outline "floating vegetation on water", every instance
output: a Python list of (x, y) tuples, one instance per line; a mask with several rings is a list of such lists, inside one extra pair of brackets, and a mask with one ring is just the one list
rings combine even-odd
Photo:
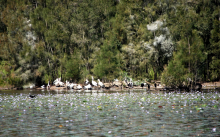
[(183, 93), (161, 93), (139, 92), (124, 92), (122, 93), (82, 93), (60, 94), (39, 94), (33, 98), (26, 94), (12, 95), (0, 94), (0, 121), (1, 125), (0, 135), (5, 136), (57, 136), (70, 136), (68, 135), (77, 136), (165, 136), (211, 136), (220, 136), (220, 122), (220, 110), (219, 101), (220, 95), (218, 92), (206, 93), (197, 92)]

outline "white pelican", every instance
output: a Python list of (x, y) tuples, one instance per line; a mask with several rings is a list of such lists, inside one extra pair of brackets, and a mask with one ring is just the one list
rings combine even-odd
[(97, 86), (97, 82), (95, 81), (94, 80), (93, 75), (92, 77), (92, 84), (93, 86)]
[(84, 85), (84, 89), (91, 90), (92, 88), (93, 87), (89, 84), (85, 86)]
[(81, 90), (82, 88), (82, 87), (79, 83), (76, 88), (77, 90)]
[(76, 83), (72, 83), (69, 85), (70, 89), (72, 89), (76, 86), (78, 85)]
[(117, 82), (119, 81), (116, 77), (116, 79), (113, 80)]
[(48, 80), (47, 90), (48, 89), (50, 89), (50, 85)]
[(53, 84), (55, 85), (55, 83), (59, 82), (59, 78), (58, 78), (54, 80)]
[(62, 77), (58, 78), (53, 82), (56, 87), (60, 87), (58, 86), (64, 87), (65, 84), (62, 82), (61, 83), (61, 78)]
[(45, 87), (45, 85), (43, 85), (40, 87), (44, 89)]
[(57, 81), (53, 84), (57, 87), (59, 86), (59, 81)]
[(60, 81), (59, 84), (59, 86), (64, 87), (66, 85), (64, 83)]
[(60, 81), (58, 77), (53, 83), (57, 88), (59, 85), (59, 83)]
[(90, 84), (89, 83), (88, 79), (86, 79), (85, 84), (86, 85)]
[(70, 89), (70, 82), (66, 80), (66, 88), (69, 89)]
[(133, 82), (131, 78), (130, 77), (130, 82), (128, 84), (129, 87), (132, 88), (133, 88)]
[(102, 88), (104, 85), (100, 80), (99, 78), (98, 80), (98, 85)]
[(70, 82), (66, 80), (66, 85), (67, 87), (70, 83)]

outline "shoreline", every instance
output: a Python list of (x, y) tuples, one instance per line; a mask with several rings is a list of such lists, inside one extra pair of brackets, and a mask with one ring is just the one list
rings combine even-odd
[[(108, 88), (104, 88), (100, 89), (99, 87), (95, 87), (95, 88), (91, 90), (99, 90), (112, 91), (110, 90), (120, 91), (133, 90), (131, 89), (136, 90), (148, 90), (148, 87), (143, 87), (143, 88), (139, 86), (135, 86), (132, 88), (121, 87), (113, 86), (115, 87)], [(220, 82), (205, 82), (203, 83), (202, 84), (202, 89), (206, 90), (207, 89), (220, 89)], [(156, 90), (155, 87), (152, 85), (151, 84), (150, 90), (153, 91), (158, 90), (160, 91), (164, 91), (164, 86), (157, 86)], [(0, 90), (23, 90), (20, 88), (12, 88), (9, 86), (1, 87), (0, 85)], [(49, 90), (71, 90), (70, 89), (66, 89), (66, 87), (57, 87), (53, 85), (54, 86), (51, 86)], [(46, 88), (45, 88), (38, 87), (34, 88), (31, 89), (37, 90), (45, 90)], [(30, 89), (32, 88), (24, 88), (25, 89)], [(72, 89), (73, 90), (76, 91), (77, 91), (76, 89)], [(82, 89), (81, 91), (85, 90), (86, 89)]]

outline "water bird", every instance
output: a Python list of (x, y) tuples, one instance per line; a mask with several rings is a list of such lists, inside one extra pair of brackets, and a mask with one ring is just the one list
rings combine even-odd
[(102, 89), (104, 86), (104, 85), (100, 80), (99, 78), (98, 80), (98, 84)]
[(78, 85), (75, 83), (71, 83), (69, 86), (70, 89), (72, 89), (76, 86)]
[(56, 87), (60, 87), (58, 86), (63, 87), (64, 87), (65, 84), (61, 81), (61, 77), (59, 78), (58, 78), (53, 82)]
[(117, 81), (120, 81), (116, 78), (116, 79), (113, 80), (119, 82)]
[(31, 98), (35, 98), (37, 96), (33, 95), (28, 96)]
[(145, 83), (141, 83), (141, 86), (143, 90), (143, 87), (147, 84)]
[(70, 82), (66, 80), (66, 87), (68, 87), (70, 83)]
[(48, 80), (47, 90), (48, 89), (50, 89), (50, 85)]
[(45, 87), (45, 85), (43, 85), (40, 87), (44, 89)]
[(130, 82), (128, 83), (128, 87), (131, 88), (133, 88), (133, 82), (131, 78), (130, 77)]
[(88, 85), (89, 83), (88, 79), (85, 80), (85, 85)]
[(85, 88), (83, 89), (92, 90), (92, 86), (89, 84), (83, 87)]
[(79, 83), (76, 88), (77, 90), (81, 90), (82, 88), (82, 87)]
[(30, 89), (32, 89), (36, 86), (34, 84), (32, 85), (30, 85)]
[(92, 77), (92, 84), (93, 86), (97, 86), (97, 82), (95, 81), (94, 80), (93, 75)]
[(157, 88), (157, 84), (155, 83), (154, 82), (155, 90)]

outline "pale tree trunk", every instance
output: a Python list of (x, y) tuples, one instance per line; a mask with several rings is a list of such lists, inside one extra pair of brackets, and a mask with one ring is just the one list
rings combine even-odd
[[(189, 57), (190, 55), (190, 47), (189, 36), (188, 38), (188, 42), (189, 52)], [(191, 66), (190, 61), (189, 59), (189, 61), (189, 72), (190, 74), (191, 70), (190, 64)]]
[(154, 80), (157, 80), (157, 74), (156, 67), (153, 67), (154, 75)]

